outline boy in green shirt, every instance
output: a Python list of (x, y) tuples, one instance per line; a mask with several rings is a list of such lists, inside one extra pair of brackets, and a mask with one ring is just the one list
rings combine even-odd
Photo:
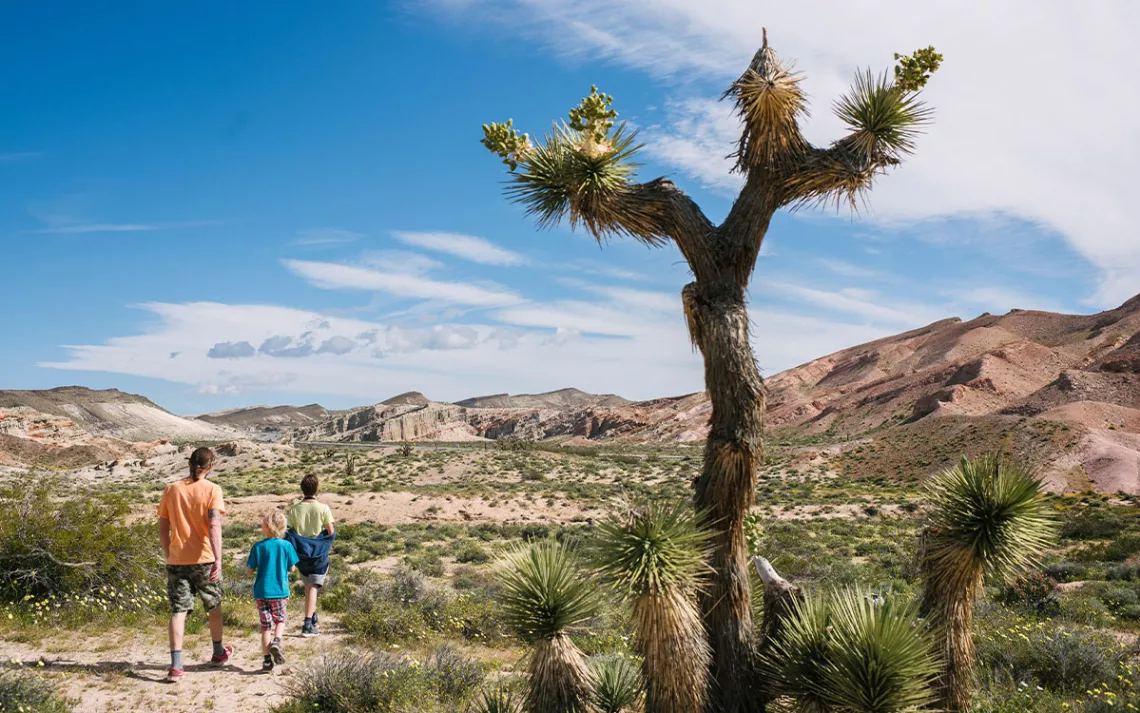
[[(334, 534), (333, 517), (329, 506), (316, 500), (319, 489), (319, 480), (315, 473), (306, 474), (300, 484), (304, 499), (290, 508), (287, 518), (289, 529), (304, 538), (319, 538), (325, 535), (331, 538)], [(327, 575), (328, 567), (327, 555), (322, 559), (310, 559), (302, 555), (298, 567), (305, 589), (305, 618), (302, 629), (302, 637), (318, 636), (319, 632), (316, 609), (318, 595)]]

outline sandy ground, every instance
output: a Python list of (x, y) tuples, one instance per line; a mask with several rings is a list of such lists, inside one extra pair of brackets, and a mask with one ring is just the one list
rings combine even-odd
[[(417, 522), (493, 522), (510, 524), (539, 522), (548, 523), (565, 523), (577, 519), (598, 517), (602, 510), (582, 507), (572, 503), (555, 501), (554, 506), (547, 506), (544, 500), (526, 501), (521, 498), (492, 505), (483, 498), (470, 499), (451, 496), (429, 496), (403, 492), (372, 493), (363, 492), (347, 496), (326, 494), (319, 497), (330, 506), (337, 521), (342, 523), (369, 522), (385, 525), (393, 525)], [(258, 495), (228, 499), (226, 507), (228, 519), (241, 522), (259, 522), (264, 513), (273, 508), (286, 508), (298, 500), (295, 496)]]
[(164, 630), (129, 635), (134, 637), (125, 642), (109, 637), (76, 641), (72, 638), (48, 640), (37, 646), (0, 640), (0, 660), (6, 668), (34, 669), (58, 684), (61, 693), (77, 701), (76, 713), (89, 713), (209, 710), (227, 713), (242, 711), (265, 711), (287, 699), (283, 687), (296, 666), (341, 648), (343, 642), (332, 615), (322, 615), (322, 636), (306, 640), (297, 635), (298, 623), (291, 608), (289, 629), (284, 641), (287, 663), (268, 675), (261, 672), (262, 658), (258, 633), (227, 636), (226, 643), (235, 647), (234, 660), (220, 669), (207, 666), (211, 651), (208, 632), (187, 636), (184, 646), (185, 677), (179, 684), (168, 684), (164, 680), (169, 661)]

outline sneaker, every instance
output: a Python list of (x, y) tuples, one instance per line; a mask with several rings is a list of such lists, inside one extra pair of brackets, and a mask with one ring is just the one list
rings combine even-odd
[(263, 664), (262, 671), (265, 673), (269, 673), (273, 671), (275, 665), (272, 658), (267, 658), (263, 660)]
[(229, 662), (233, 655), (233, 646), (224, 646), (224, 655), (220, 656), (214, 655), (209, 662), (211, 666), (220, 666)]
[(282, 642), (278, 639), (274, 639), (269, 646), (270, 655), (273, 663), (280, 665), (285, 663), (285, 658), (282, 647)]
[(315, 620), (311, 627), (311, 635), (315, 637), (320, 635), (320, 632), (318, 624)]
[(183, 669), (173, 668), (173, 667), (168, 670), (165, 680), (168, 683), (179, 683), (182, 679), (184, 675)]
[(317, 633), (314, 626), (309, 626), (303, 625), (301, 632), (301, 636), (304, 638), (309, 638), (313, 637), (317, 635)]

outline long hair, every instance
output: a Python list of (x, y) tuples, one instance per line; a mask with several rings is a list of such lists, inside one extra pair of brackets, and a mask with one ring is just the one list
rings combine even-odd
[(201, 447), (192, 452), (189, 459), (189, 465), (190, 477), (197, 482), (212, 466), (215, 460), (215, 453), (209, 448), (205, 447)]

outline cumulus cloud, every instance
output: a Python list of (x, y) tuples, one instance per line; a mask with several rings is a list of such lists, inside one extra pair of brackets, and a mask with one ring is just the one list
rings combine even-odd
[(318, 355), (326, 353), (338, 355), (343, 355), (349, 353), (358, 345), (349, 338), (337, 335), (324, 341), (317, 350)]
[[(252, 345), (246, 341), (238, 342), (220, 342), (211, 347), (207, 353), (208, 357), (214, 359), (234, 359), (250, 357), (254, 355), (255, 351)], [(171, 352), (172, 359), (178, 352)]]

